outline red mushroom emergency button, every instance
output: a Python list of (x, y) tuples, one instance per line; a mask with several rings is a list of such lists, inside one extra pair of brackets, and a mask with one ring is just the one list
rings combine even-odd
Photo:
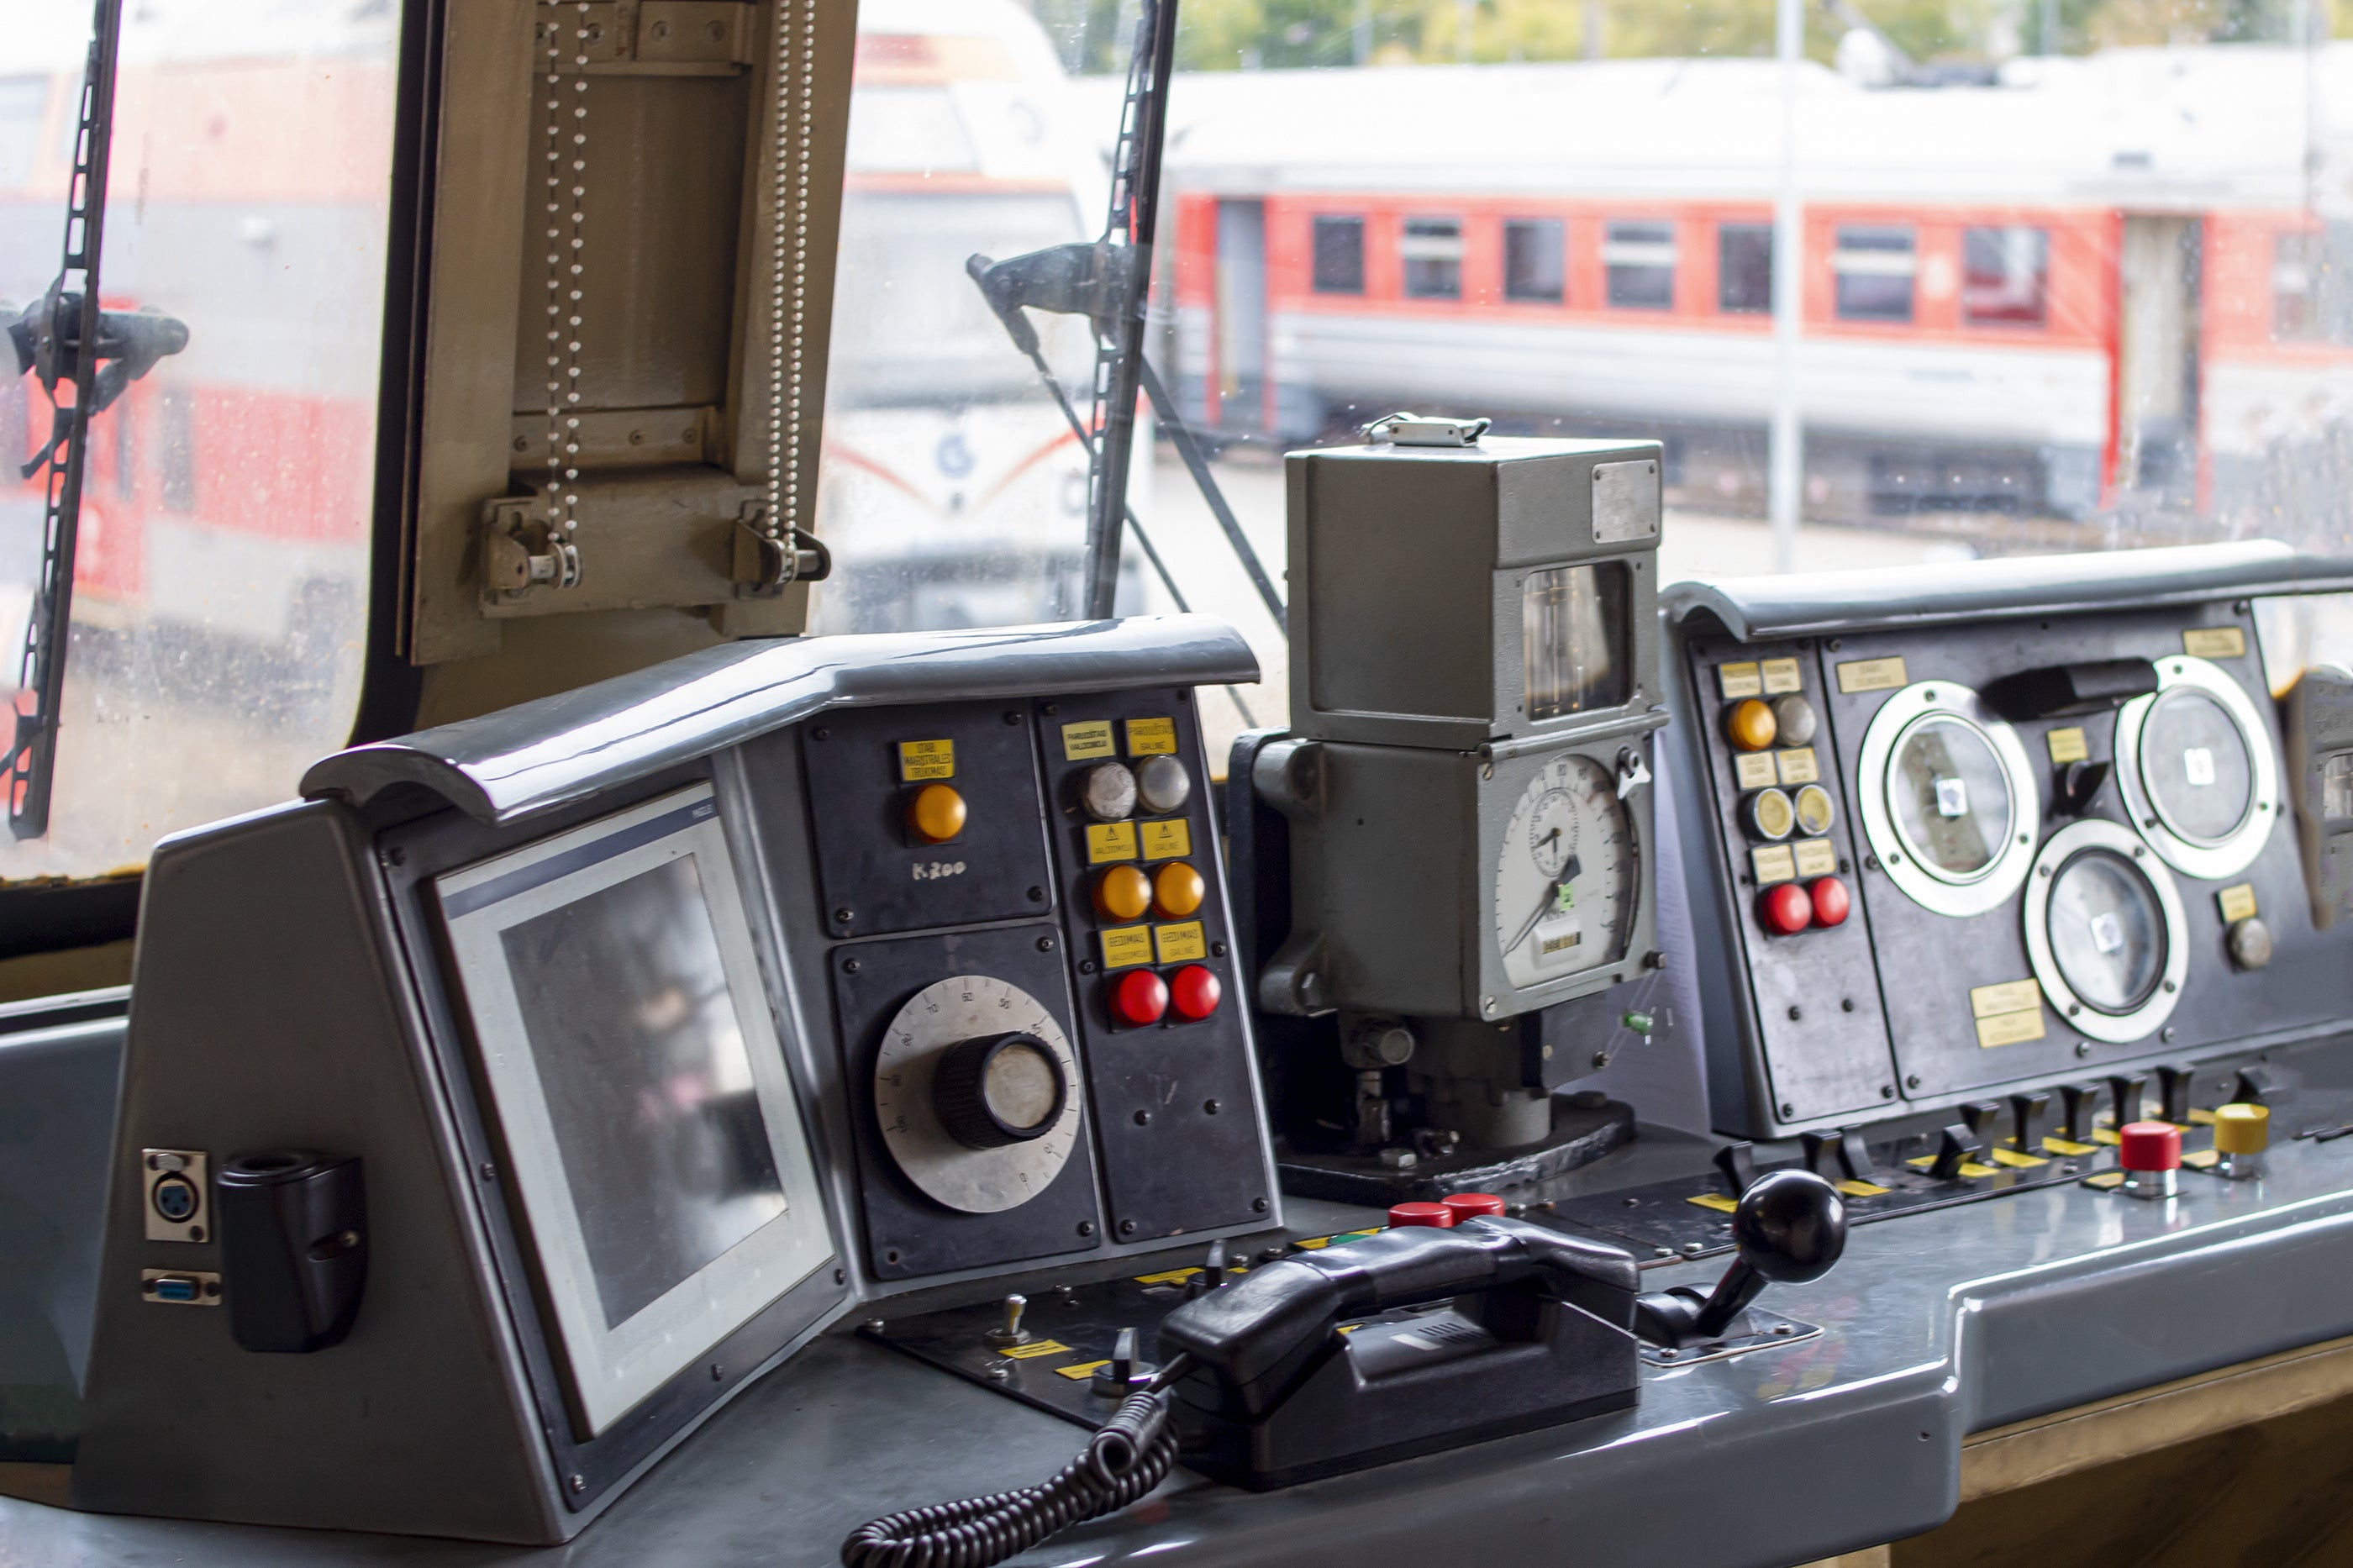
[(1768, 932), (1775, 934), (1794, 934), (1807, 929), (1813, 920), (1813, 902), (1805, 887), (1794, 882), (1783, 882), (1767, 889), (1759, 898), (1757, 905), (1758, 918)]
[(2179, 1127), (2162, 1121), (2135, 1121), (2119, 1128), (2118, 1163), (2126, 1177), (2120, 1190), (2137, 1197), (2164, 1197), (2175, 1195), (2181, 1160), (2181, 1135)]
[(1198, 1021), (1210, 1016), (1218, 1009), (1221, 997), (1221, 985), (1216, 974), (1205, 965), (1192, 964), (1177, 970), (1168, 982), (1172, 1007), (1179, 1017), (1188, 1021)]
[(1116, 1022), (1125, 1026), (1139, 1027), (1158, 1023), (1168, 1009), (1169, 989), (1158, 974), (1149, 970), (1137, 970), (1125, 974), (1113, 984), (1111, 990), (1111, 1010)]
[(1814, 879), (1808, 887), (1811, 908), (1813, 924), (1827, 928), (1841, 924), (1851, 910), (1851, 893), (1841, 879), (1834, 875)]
[(1446, 1195), (1440, 1202), (1452, 1215), (1455, 1223), (1484, 1215), (1504, 1215), (1506, 1206), (1504, 1199), (1496, 1194), (1482, 1193), (1465, 1193)]
[(1393, 1205), (1389, 1211), (1388, 1223), (1390, 1228), (1411, 1227), (1451, 1228), (1455, 1222), (1455, 1215), (1443, 1203), (1429, 1202), (1409, 1202)]

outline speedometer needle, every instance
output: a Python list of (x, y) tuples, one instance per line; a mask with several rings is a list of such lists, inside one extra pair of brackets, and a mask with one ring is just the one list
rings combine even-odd
[(1530, 935), (1555, 905), (1559, 890), (1572, 882), (1581, 872), (1581, 866), (1577, 856), (1572, 852), (1559, 875), (1548, 884), (1541, 900), (1514, 938), (1503, 946), (1503, 952), (1507, 955), (1517, 949)]

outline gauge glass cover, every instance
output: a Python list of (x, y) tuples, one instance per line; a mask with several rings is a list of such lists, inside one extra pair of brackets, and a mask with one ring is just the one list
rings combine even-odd
[(1566, 755), (1554, 758), (1528, 781), (1504, 831), (1495, 874), (1493, 925), (1507, 983), (1523, 989), (1597, 967), (1623, 956), (1638, 899), (1639, 853), (1630, 818), (1610, 772), (1589, 757)]
[(1986, 735), (1969, 721), (1948, 713), (1933, 713), (1915, 722), (1897, 743), (1886, 781), (1889, 807), (1897, 831), (1917, 863), (1946, 880), (1968, 880), (1987, 872), (2011, 835), (2014, 808), (2002, 763)]
[(1794, 798), (1798, 826), (1810, 837), (1823, 835), (1829, 831), (1834, 818), (1834, 806), (1828, 791), (1819, 784), (1807, 784), (1798, 790)]
[(2160, 694), (2142, 724), (2140, 768), (2155, 810), (2174, 832), (2194, 842), (2211, 845), (2223, 841), (2244, 822), (2254, 802), (2254, 769), (2246, 737), (2233, 716), (2215, 698), (2195, 688), (2179, 687)]
[(2167, 964), (2166, 922), (2158, 894), (2147, 876), (2126, 858), (2108, 849), (2087, 849), (2069, 859), (2052, 879), (2048, 921), (2052, 955), (2067, 984), (2085, 1005), (2116, 1016), (2141, 1007), (2157, 986)]
[(1528, 717), (1537, 722), (1577, 712), (1622, 706), (1629, 699), (1632, 658), (1628, 631), (1631, 578), (1623, 562), (1608, 562), (1534, 572), (1523, 586), (1524, 679)]

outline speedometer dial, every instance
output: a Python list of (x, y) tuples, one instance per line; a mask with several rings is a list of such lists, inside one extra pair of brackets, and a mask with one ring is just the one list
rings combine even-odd
[(1504, 831), (1494, 877), (1493, 928), (1507, 982), (1517, 989), (1586, 971), (1622, 957), (1636, 910), (1640, 849), (1611, 773), (1594, 760), (1577, 754), (1556, 756), (1528, 781)]

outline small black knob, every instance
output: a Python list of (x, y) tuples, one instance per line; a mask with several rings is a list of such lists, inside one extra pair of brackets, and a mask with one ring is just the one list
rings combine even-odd
[(1844, 1202), (1830, 1183), (1810, 1173), (1784, 1168), (1763, 1174), (1746, 1190), (1736, 1210), (1732, 1230), (1740, 1258), (1767, 1279), (1783, 1283), (1802, 1283), (1822, 1276), (1840, 1259), (1846, 1240), (1847, 1222)]
[(934, 1108), (944, 1131), (974, 1150), (1004, 1147), (1041, 1137), (1061, 1118), (1070, 1090), (1059, 1058), (1044, 1042), (1028, 1033), (1013, 1032), (962, 1041), (944, 1054), (935, 1071), (933, 1090)]

